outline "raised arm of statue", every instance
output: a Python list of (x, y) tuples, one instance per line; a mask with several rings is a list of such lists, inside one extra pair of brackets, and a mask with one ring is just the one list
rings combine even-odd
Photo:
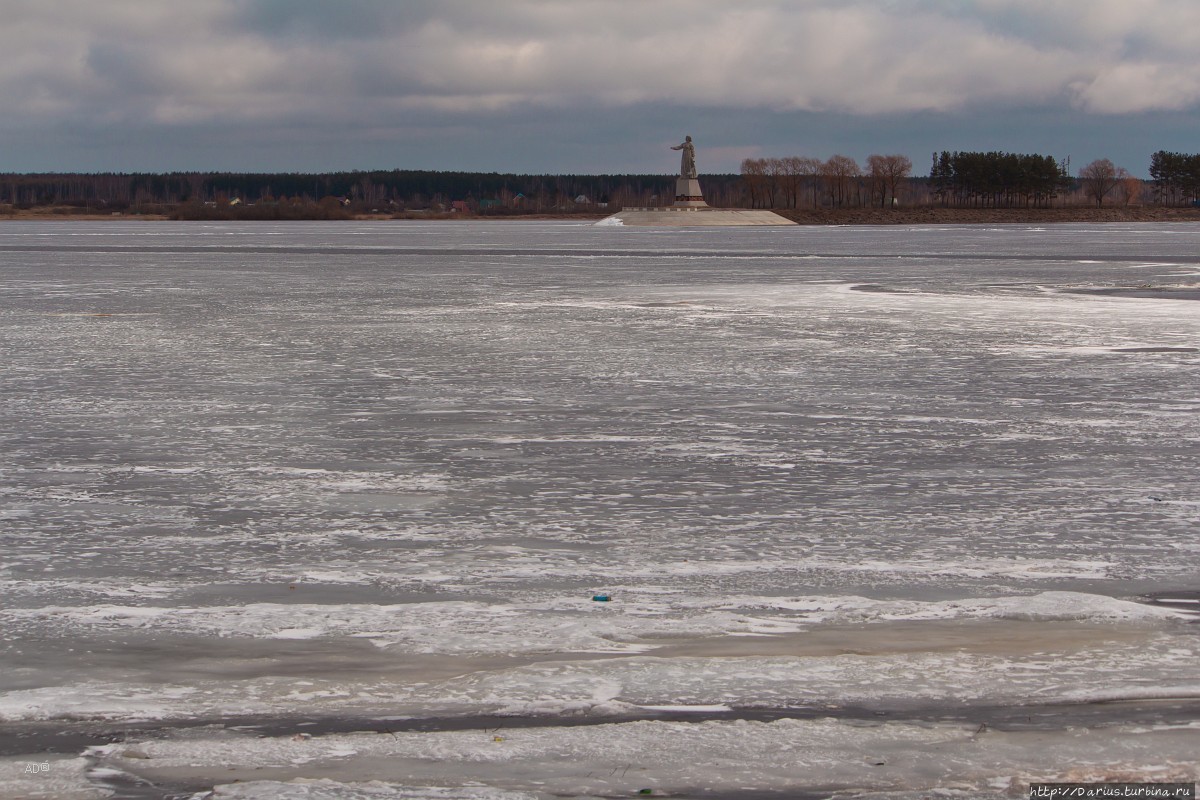
[(681, 160), (680, 177), (689, 179), (693, 179), (697, 178), (697, 172), (695, 162), (695, 151), (690, 135), (685, 137), (685, 141), (679, 145), (671, 147), (672, 150), (681, 150)]

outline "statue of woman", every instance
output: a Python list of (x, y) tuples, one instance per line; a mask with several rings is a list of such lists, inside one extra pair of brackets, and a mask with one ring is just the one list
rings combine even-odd
[(682, 150), (681, 161), (680, 177), (687, 179), (697, 179), (697, 172), (695, 162), (695, 152), (691, 136), (685, 136), (685, 141), (680, 145), (671, 147), (672, 150)]

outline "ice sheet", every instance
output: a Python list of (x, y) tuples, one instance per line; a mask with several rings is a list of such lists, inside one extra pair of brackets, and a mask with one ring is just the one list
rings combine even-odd
[[(306, 796), (304, 790), (325, 798), (408, 797), (421, 784), (443, 786), (446, 773), (457, 774), (461, 783), (485, 785), (458, 791), (527, 791), (542, 799), (558, 796), (633, 796), (645, 789), (661, 796), (737, 796), (737, 792), (793, 792), (820, 787), (854, 786), (859, 790), (891, 794), (917, 790), (958, 791), (973, 797), (1009, 797), (1027, 792), (1029, 781), (1098, 780), (1195, 780), (1193, 731), (1177, 729), (1149, 730), (1127, 725), (1111, 732), (1115, 744), (1098, 752), (1094, 736), (1080, 729), (1062, 732), (999, 731), (980, 726), (822, 719), (693, 724), (644, 722), (574, 728), (536, 728), (513, 730), (260, 739), (233, 736), (138, 743), (138, 759), (120, 758), (121, 746), (110, 747), (106, 762), (156, 777), (204, 774), (216, 764), (230, 777), (250, 782), (245, 788), (221, 787), (215, 797)], [(321, 783), (277, 783), (297, 773), (322, 774)], [(369, 776), (384, 784), (361, 784)], [(275, 782), (254, 782), (256, 775)]]
[[(0, 349), (5, 355), (0, 417), (0, 719), (24, 726), (38, 720), (225, 719), (310, 712), (321, 716), (514, 714), (543, 719), (650, 715), (660, 708), (1017, 703), (1194, 697), (1196, 637), (1186, 614), (1137, 601), (1146, 592), (1187, 601), (1198, 589), (1200, 317), (1194, 298), (1200, 235), (1197, 225), (997, 226), (660, 231), (557, 223), (217, 225), (9, 222), (0, 227)], [(1015, 774), (953, 759), (930, 766), (944, 788), (988, 792)], [(392, 792), (423, 786), (459, 791), (468, 768), (458, 762), (414, 785), (303, 787), (303, 791)], [(850, 777), (824, 761), (805, 773), (885, 792), (932, 785), (918, 767), (890, 783)], [(1098, 752), (1155, 775), (1148, 757), (1097, 728)], [(1003, 752), (1021, 775), (1042, 774), (1038, 739)], [(917, 764), (940, 744), (910, 729)], [(481, 790), (539, 791), (526, 781), (488, 782)], [(762, 729), (763, 748), (780, 743), (783, 726)], [(287, 774), (298, 776), (355, 784), (354, 775)], [(581, 749), (605, 742), (579, 730)]]

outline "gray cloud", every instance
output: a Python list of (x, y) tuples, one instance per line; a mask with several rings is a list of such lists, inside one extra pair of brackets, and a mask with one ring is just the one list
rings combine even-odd
[[(1200, 102), (1200, 6), (1195, 0), (809, 0), (800, 3), (781, 0), (508, 0), (502, 3), (461, 0), (54, 0), (7, 0), (0, 35), (0, 132), (18, 142), (50, 127), (139, 130), (178, 135), (211, 128), (280, 134), (300, 128), (321, 138), (340, 128), (363, 141), (422, 130), (453, 136), (456, 128), (601, 112), (626, 117), (650, 106), (782, 115), (829, 113), (843, 118), (916, 115), (985, 114), (1018, 109), (1067, 109), (1076, 114), (1134, 115), (1152, 112), (1195, 112)], [(755, 147), (730, 142), (728, 157)]]

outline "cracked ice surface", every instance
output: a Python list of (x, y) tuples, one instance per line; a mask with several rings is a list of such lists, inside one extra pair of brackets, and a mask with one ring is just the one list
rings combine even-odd
[(1185, 614), (1130, 601), (1144, 592), (1196, 590), (1200, 403), (1200, 229), (1188, 224), (687, 230), (597, 228), (566, 223), (124, 224), (9, 222), (0, 231), (0, 345), (6, 357), (0, 396), (0, 720), (172, 718), (289, 713), (626, 713), (653, 706), (763, 707), (848, 702), (1015, 703), (1195, 696), (1196, 638)]

